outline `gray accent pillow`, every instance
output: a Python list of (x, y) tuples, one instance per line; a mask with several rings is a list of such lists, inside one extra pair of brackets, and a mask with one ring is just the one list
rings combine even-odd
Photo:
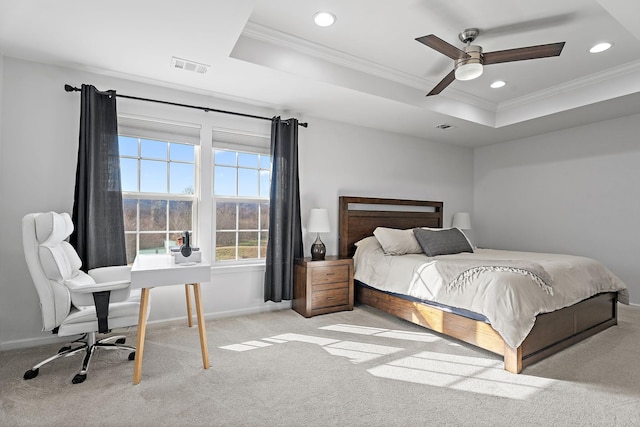
[(419, 228), (414, 228), (413, 231), (415, 237), (425, 254), (430, 257), (439, 255), (454, 254), (465, 252), (473, 252), (472, 248), (464, 234), (458, 228), (453, 228), (439, 231), (435, 231)]

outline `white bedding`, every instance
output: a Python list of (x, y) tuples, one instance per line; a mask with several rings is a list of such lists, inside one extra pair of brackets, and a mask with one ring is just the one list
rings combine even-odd
[[(478, 249), (473, 253), (463, 253), (430, 257), (423, 254), (411, 254), (394, 256), (385, 254), (374, 236), (359, 241), (354, 258), (354, 279), (378, 289), (414, 297), (472, 311), (486, 317), (494, 328), (512, 348), (518, 347), (532, 329), (536, 315), (569, 306), (601, 292), (618, 291), (618, 300), (628, 305), (628, 292), (624, 283), (603, 265), (590, 258), (569, 255)], [(451, 289), (441, 275), (437, 263), (449, 260), (471, 261), (490, 264), (535, 263), (543, 267), (553, 292), (546, 292), (528, 276), (507, 271), (501, 272), (482, 272), (473, 276), (469, 284), (460, 288)]]

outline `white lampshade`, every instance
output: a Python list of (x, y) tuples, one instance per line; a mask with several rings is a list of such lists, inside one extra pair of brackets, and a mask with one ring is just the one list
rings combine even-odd
[(459, 212), (454, 214), (452, 224), (452, 226), (461, 230), (470, 230), (471, 228), (470, 214), (466, 212)]
[(311, 209), (308, 222), (307, 229), (308, 232), (323, 233), (330, 232), (329, 220), (328, 213), (327, 209), (317, 209)]

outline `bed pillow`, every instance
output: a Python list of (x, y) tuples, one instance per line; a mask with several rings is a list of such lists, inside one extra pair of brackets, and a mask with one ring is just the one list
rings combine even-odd
[(413, 232), (416, 239), (425, 254), (430, 257), (440, 255), (455, 254), (465, 252), (474, 252), (466, 237), (459, 229), (455, 228), (437, 231), (420, 228), (414, 228)]
[[(473, 243), (472, 237), (470, 232), (471, 230), (466, 231), (458, 228), (463, 234), (466, 238), (473, 250), (477, 249), (477, 247), (474, 242)], [(455, 227), (445, 228), (440, 228), (420, 227), (423, 229), (435, 231), (439, 231), (448, 230)]]
[(415, 237), (412, 229), (407, 229), (405, 230), (382, 227), (377, 227), (374, 231), (374, 235), (384, 250), (385, 254), (390, 255), (418, 254), (423, 252), (423, 251)]

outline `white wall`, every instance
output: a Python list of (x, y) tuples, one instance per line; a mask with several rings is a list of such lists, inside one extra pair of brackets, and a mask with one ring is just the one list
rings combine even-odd
[[(42, 333), (38, 298), (26, 268), (21, 245), (21, 219), (26, 213), (51, 210), (71, 212), (73, 201), (80, 100), (78, 93), (66, 93), (63, 88), (65, 83), (79, 86), (83, 83), (92, 84), (101, 90), (116, 89), (119, 93), (192, 104), (271, 117), (279, 111), (141, 83), (4, 57), (1, 70), (0, 161), (0, 225), (3, 243), (0, 247), (0, 349), (32, 345), (51, 340), (51, 333)], [(299, 130), (302, 221), (305, 227), (309, 210), (314, 207), (328, 207), (333, 231), (337, 229), (337, 195), (417, 198), (445, 201), (445, 223), (450, 222), (453, 211), (471, 210), (473, 193), (473, 154), (471, 150), (315, 118), (297, 116), (303, 121), (309, 121), (309, 128)], [(213, 270), (211, 283), (203, 285), (204, 310), (208, 318), (290, 307), (290, 303), (264, 304), (262, 285), (264, 267), (228, 268)], [(210, 139), (210, 127), (246, 128), (259, 133), (269, 133), (269, 122), (129, 100), (118, 98), (118, 112), (203, 124), (203, 141)], [(185, 317), (184, 287), (155, 288), (151, 293), (151, 322)], [(199, 246), (210, 244), (211, 223), (206, 214), (198, 218)], [(337, 231), (323, 236), (329, 254), (337, 254)], [(211, 203), (203, 197), (202, 211), (211, 213)], [(310, 250), (310, 237), (305, 234), (305, 254)], [(203, 169), (203, 180), (211, 179), (206, 165)]]
[[(321, 238), (327, 247), (327, 254), (337, 254), (338, 196), (365, 196), (444, 201), (444, 224), (450, 225), (452, 214), (461, 210), (470, 210), (472, 206), (472, 169), (473, 155), (470, 149), (430, 142), (416, 138), (319, 119), (312, 118), (308, 129), (300, 131), (300, 165), (301, 203), (303, 230), (305, 230), (310, 208), (328, 208), (332, 233)], [(305, 255), (310, 256), (310, 247), (316, 236), (305, 233)]]
[(599, 260), (623, 280), (629, 288), (632, 303), (640, 304), (640, 235), (637, 224), (640, 219), (640, 144), (638, 138), (640, 127), (640, 114), (506, 143), (476, 149), (474, 155), (474, 234), (479, 245), (485, 247), (543, 252), (558, 252), (587, 256)]

